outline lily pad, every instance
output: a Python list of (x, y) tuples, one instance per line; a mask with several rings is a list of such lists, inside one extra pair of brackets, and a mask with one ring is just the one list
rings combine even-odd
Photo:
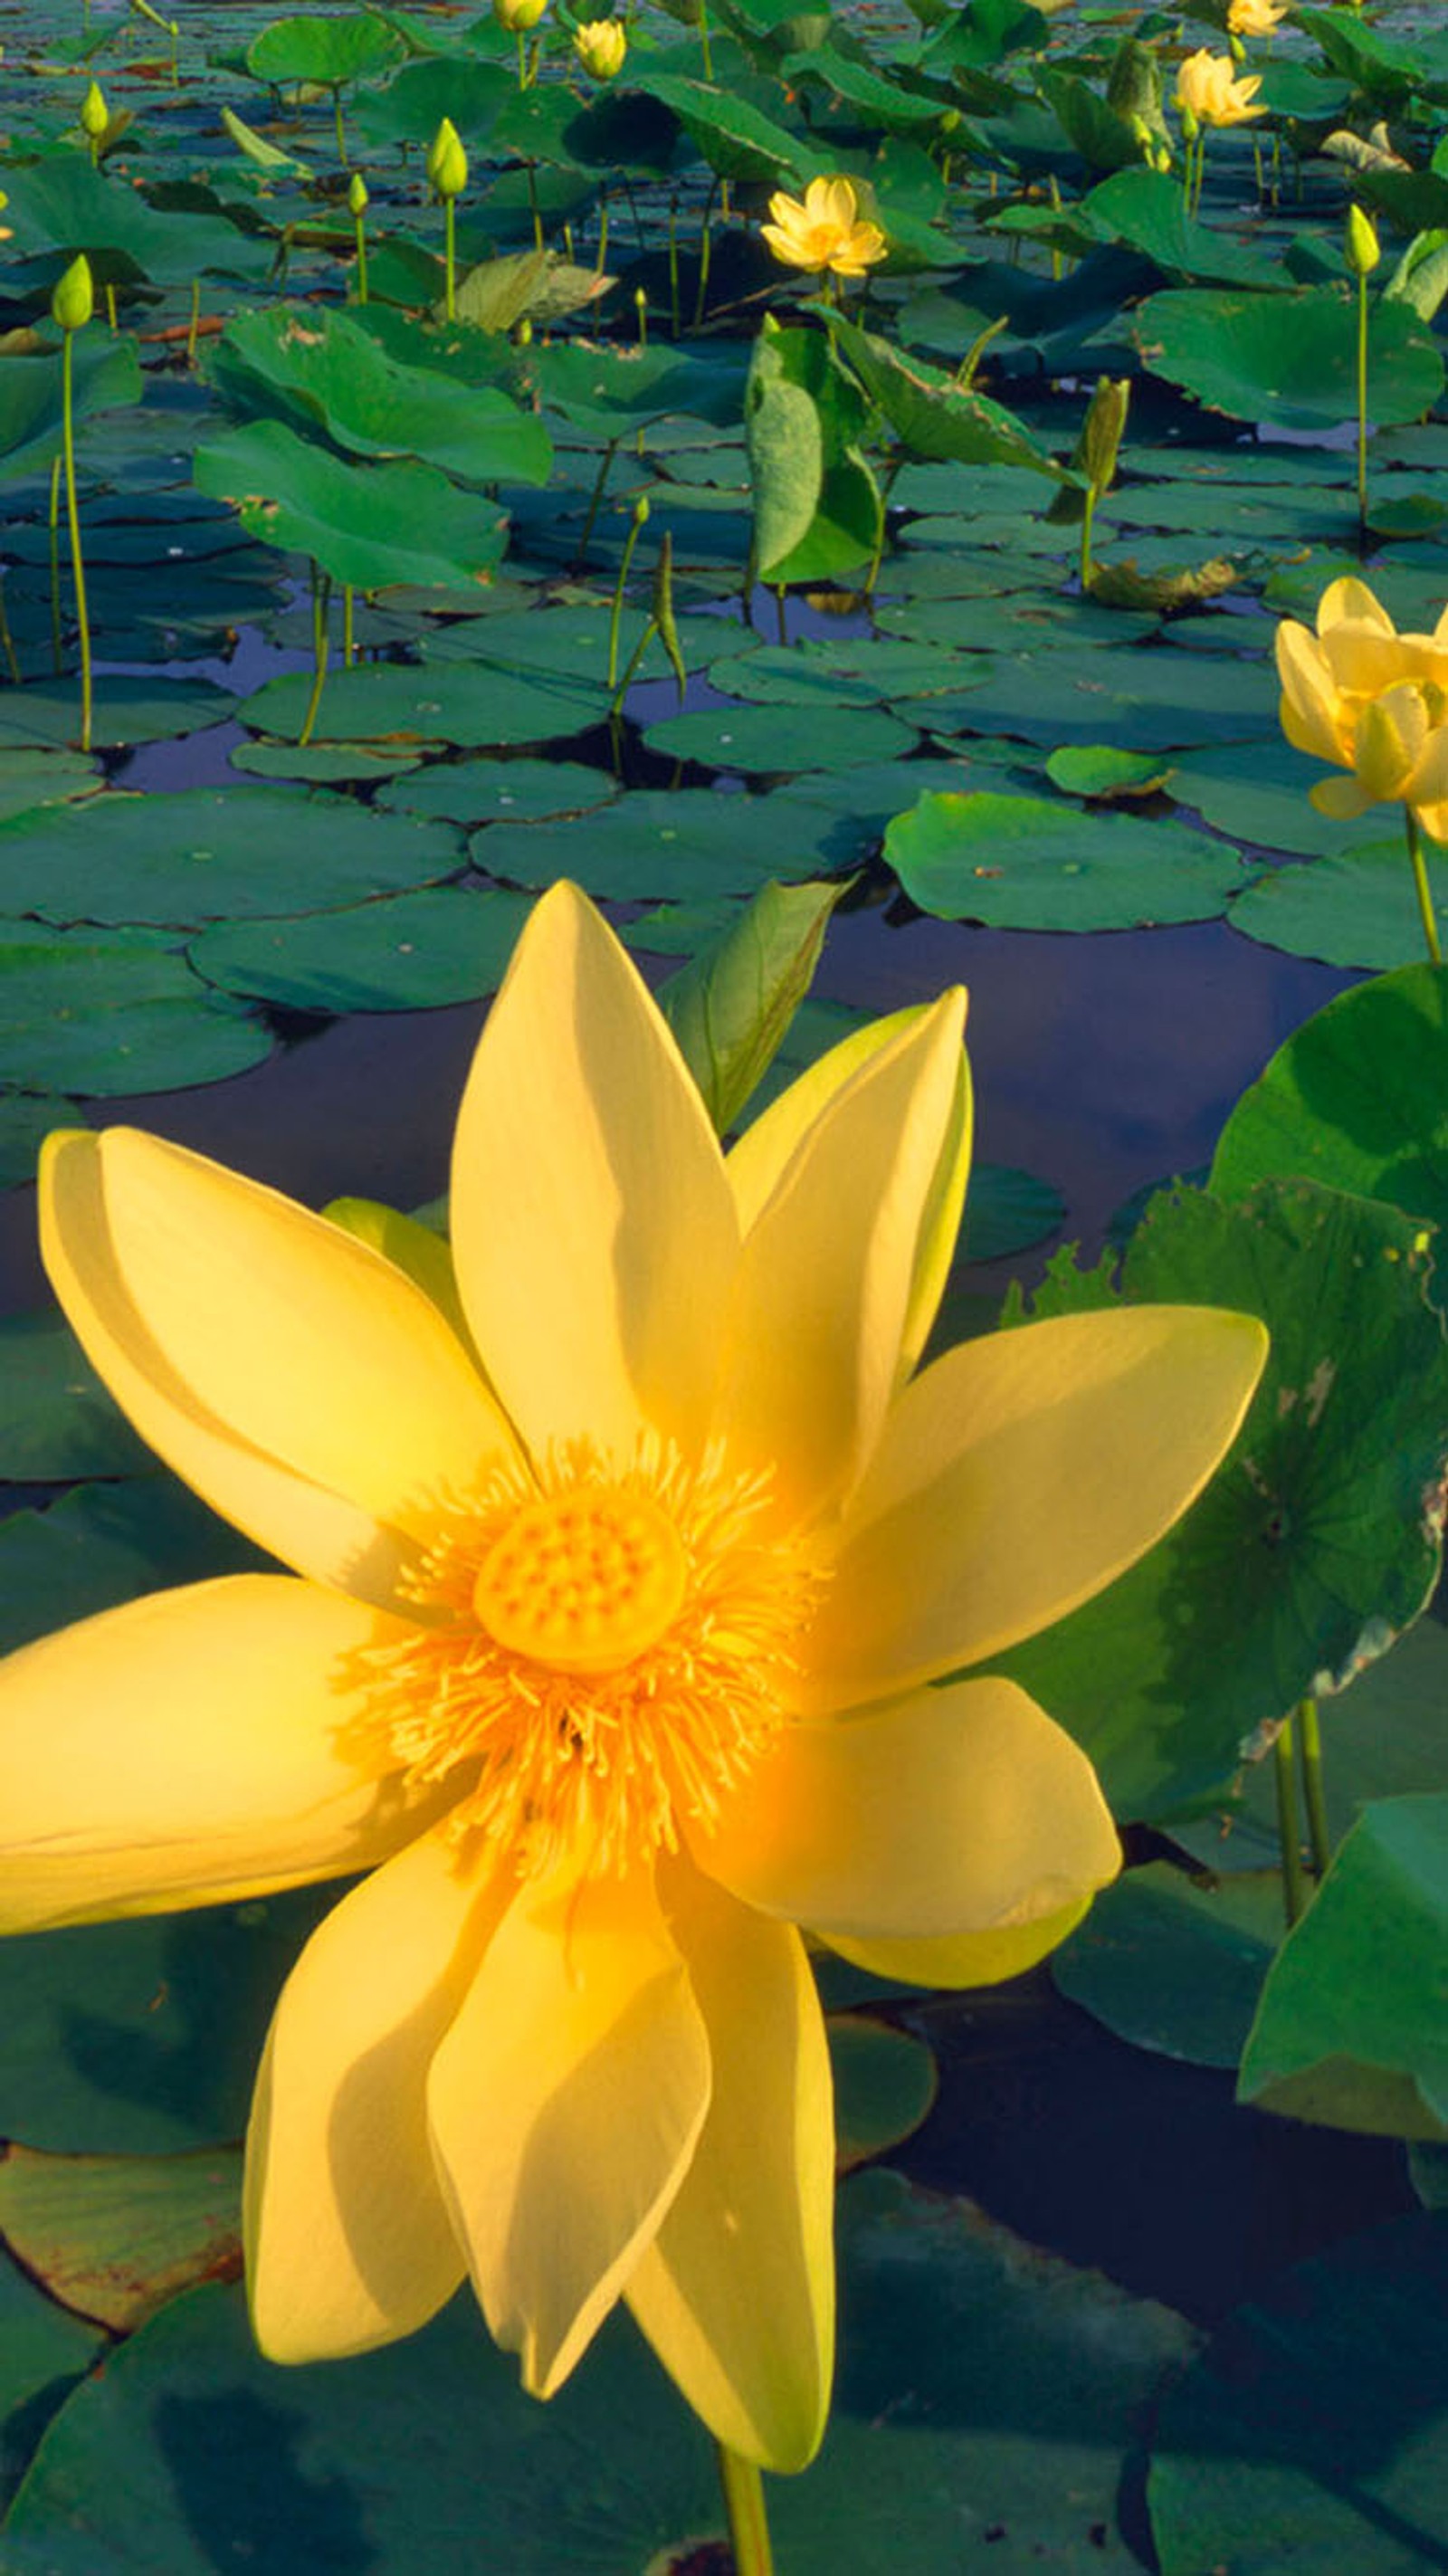
[(807, 730), (794, 706), (747, 705), (691, 712), (662, 719), (644, 728), (644, 741), (651, 752), (729, 772), (786, 774), (905, 757), (918, 739), (913, 730), (877, 707), (812, 708)]
[(1103, 930), (1212, 918), (1224, 910), (1241, 877), (1236, 854), (1178, 826), (983, 790), (969, 795), (925, 795), (911, 811), (892, 822), (885, 836), (885, 856), (913, 903), (938, 917), (1016, 929)]
[(296, 436), (280, 420), (262, 419), (222, 432), (197, 450), (192, 464), (200, 490), (235, 503), (246, 530), (276, 546), (301, 551), (337, 580), (366, 590), (398, 582), (451, 584), (485, 577), (503, 556), (506, 531), (495, 515), (433, 465), (397, 461), (360, 463)]
[(105, 2344), (100, 2333), (47, 2298), (0, 2253), (0, 2506), (8, 2501), (26, 2465), (41, 2428)]
[[(86, 1476), (130, 1476), (153, 1465), (153, 1458), (96, 1376), (67, 1324), (56, 1312), (12, 1316), (0, 1323), (0, 1478), (16, 1482), (62, 1482)], [(76, 1123), (60, 1116), (53, 1125)]]
[[(235, 710), (236, 699), (208, 682), (103, 672), (95, 683), (93, 742), (98, 751), (164, 740), (224, 722)], [(26, 687), (0, 694), (0, 745), (77, 744), (80, 731), (79, 683)]]
[(1130, 1871), (1098, 1897), (1082, 1925), (1051, 1958), (1051, 1973), (1059, 1989), (1118, 2036), (1140, 2047), (1196, 2064), (1235, 2069), (1240, 2059), (1266, 1973), (1285, 1929), (1280, 1875), (1275, 1869), (1194, 1877), (1168, 1864), (1154, 1863)]
[(1172, 799), (1197, 811), (1208, 824), (1243, 847), (1260, 847), (1302, 856), (1330, 857), (1358, 852), (1377, 827), (1366, 819), (1344, 824), (1319, 813), (1310, 801), (1310, 788), (1328, 774), (1322, 765), (1283, 741), (1262, 741), (1196, 749), (1172, 765), (1166, 783)]
[[(1141, 303), (1133, 319), (1133, 336), (1145, 367), (1235, 418), (1298, 429), (1334, 428), (1356, 417), (1356, 310), (1348, 294), (1327, 287), (1244, 295), (1218, 291), (1168, 290)], [(1384, 426), (1416, 420), (1431, 407), (1443, 387), (1444, 365), (1433, 340), (1406, 304), (1379, 298), (1370, 304), (1367, 404), (1370, 419)]]
[(422, 814), (466, 826), (498, 820), (533, 822), (591, 810), (613, 799), (619, 784), (607, 773), (576, 762), (522, 759), (480, 759), (430, 764), (400, 783), (381, 786), (374, 801), (381, 810)]
[[(920, 2127), (935, 2103), (939, 2077), (933, 2053), (923, 2040), (858, 2013), (831, 2014), (826, 2023), (835, 2093), (838, 2171), (845, 2174), (901, 2143)], [(0, 2228), (4, 2227), (3, 2171), (0, 2167)]]
[(7, 1652), (54, 1629), (155, 1590), (253, 1568), (270, 1563), (170, 1476), (148, 1473), (110, 1482), (78, 1485), (45, 1509), (11, 1512), (0, 1524), (0, 1646)]
[(11, 1079), (38, 1090), (63, 1088), (85, 1097), (109, 1097), (218, 1081), (262, 1061), (274, 1043), (267, 1026), (226, 998), (210, 992), (159, 932), (136, 929), (103, 931), (57, 929), (26, 921), (0, 921), (0, 1051)]
[[(1108, 655), (1065, 649), (1052, 653), (1047, 685), (1039, 662), (1014, 652), (999, 659), (982, 687), (973, 693), (965, 721), (971, 729), (1019, 735), (1054, 747), (1069, 742), (1098, 743), (1107, 735), (1119, 749), (1156, 751), (1264, 734), (1276, 729), (1276, 696), (1259, 669), (1221, 657), (1189, 657), (1169, 646), (1134, 646)], [(1116, 613), (1098, 608), (1094, 614), (1108, 619)]]
[[(1350, 853), (1266, 872), (1251, 882), (1232, 905), (1232, 927), (1266, 945), (1337, 966), (1368, 970), (1400, 967), (1423, 957), (1425, 943), (1422, 919), (1407, 855), (1399, 839), (1364, 838)], [(1448, 856), (1423, 841), (1431, 899), (1441, 938), (1448, 938)], [(1360, 828), (1367, 834), (1375, 828), (1367, 816)]]
[(241, 2267), (240, 2214), (241, 2156), (237, 2149), (205, 2150), (167, 2157), (59, 2157), (12, 2145), (0, 2165), (0, 2235), (61, 2306), (120, 2333), (132, 2331), (169, 2298), (199, 2280), (236, 2277)]
[(0, 824), (92, 793), (103, 784), (98, 766), (86, 757), (61, 751), (16, 748), (0, 751)]
[(800, 879), (816, 872), (816, 855), (808, 823), (762, 799), (699, 789), (682, 791), (638, 790), (595, 813), (547, 823), (490, 825), (472, 836), (473, 862), (491, 876), (537, 891), (567, 875), (594, 896), (626, 900), (698, 899), (752, 893), (769, 878)]
[(478, 888), (444, 886), (317, 915), (219, 924), (191, 943), (188, 953), (198, 973), (221, 989), (304, 1010), (333, 1012), (423, 1009), (483, 997), (498, 988), (530, 907), (523, 897)]
[(972, 1161), (961, 1238), (961, 1256), (967, 1261), (990, 1261), (1021, 1253), (1046, 1239), (1058, 1229), (1066, 1216), (1066, 1202), (1055, 1186), (1026, 1171), (985, 1161)]
[(85, 1123), (76, 1104), (58, 1095), (14, 1093), (0, 1093), (0, 1189), (34, 1180), (39, 1151), (46, 1135), (54, 1128)]
[[(466, 749), (544, 742), (579, 733), (606, 716), (610, 693), (601, 684), (539, 673), (513, 677), (481, 665), (434, 663), (422, 668), (400, 665), (371, 665), (328, 676), (317, 726), (319, 738), (335, 741), (434, 741)], [(296, 740), (304, 727), (311, 691), (311, 680), (299, 674), (270, 679), (241, 704), (240, 719), (257, 730)]]

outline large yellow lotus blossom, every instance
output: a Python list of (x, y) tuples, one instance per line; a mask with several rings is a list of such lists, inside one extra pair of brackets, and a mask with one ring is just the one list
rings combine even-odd
[(592, 77), (601, 82), (612, 81), (621, 70), (627, 53), (627, 35), (622, 21), (610, 18), (586, 22), (575, 27), (573, 38), (574, 52), (583, 69)]
[(770, 221), (761, 225), (761, 233), (777, 260), (805, 271), (829, 271), (844, 277), (862, 276), (870, 265), (884, 257), (889, 244), (879, 226), (859, 219), (855, 191), (849, 178), (818, 176), (808, 182), (803, 202), (778, 191), (769, 200)]
[(1434, 839), (1448, 840), (1448, 610), (1441, 616), (1432, 636), (1398, 632), (1368, 586), (1353, 576), (1331, 582), (1318, 605), (1315, 635), (1295, 620), (1279, 624), (1276, 641), (1281, 727), (1294, 747), (1351, 773), (1315, 783), (1309, 794), (1317, 809), (1337, 819), (1353, 819), (1378, 802), (1402, 802)]
[(1245, 1316), (1151, 1305), (1034, 1323), (918, 1366), (957, 1226), (969, 1136), (961, 993), (872, 1026), (803, 1075), (725, 1157), (665, 1023), (616, 939), (577, 890), (560, 884), (538, 903), (483, 1031), (461, 1106), (451, 1184), (459, 1327), (411, 1276), (343, 1229), (183, 1149), (125, 1128), (53, 1135), (42, 1159), (42, 1237), (49, 1273), (84, 1348), (147, 1441), (210, 1502), (292, 1569), (205, 1582), (108, 1612), (16, 1653), (0, 1683), (0, 1889), (10, 1930), (229, 1900), (365, 1869), (306, 1945), (276, 2007), (248, 2134), (245, 2241), (257, 2337), (282, 2362), (356, 2353), (420, 2327), (470, 2274), (490, 2326), (540, 2396), (556, 2390), (620, 2296), (695, 2410), (732, 2451), (782, 2470), (803, 2466), (821, 2438), (832, 2374), (832, 2107), (824, 2029), (799, 1924), (863, 1963), (950, 1984), (1012, 1973), (1058, 1940), (1118, 1864), (1114, 1828), (1083, 1753), (990, 1659), (1106, 1584), (1177, 1519), (1232, 1439), (1262, 1363), (1263, 1328)]
[(1256, 36), (1270, 37), (1289, 14), (1288, 5), (1278, 5), (1278, 0), (1230, 0), (1227, 18), (1228, 34), (1242, 38)]
[(1176, 107), (1190, 111), (1199, 127), (1232, 127), (1266, 112), (1264, 107), (1252, 103), (1261, 84), (1262, 75), (1234, 78), (1236, 67), (1230, 55), (1215, 56), (1204, 48), (1185, 58), (1179, 66), (1175, 90)]

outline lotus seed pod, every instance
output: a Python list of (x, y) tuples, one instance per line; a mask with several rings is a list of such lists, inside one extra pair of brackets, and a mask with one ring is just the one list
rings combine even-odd
[(1346, 248), (1348, 263), (1354, 274), (1365, 278), (1375, 269), (1381, 259), (1381, 248), (1374, 226), (1355, 201), (1348, 209), (1346, 225)]
[(347, 200), (349, 212), (356, 218), (364, 214), (369, 202), (369, 192), (360, 173), (353, 173), (349, 183)]
[(79, 125), (93, 143), (103, 137), (109, 124), (109, 114), (103, 93), (98, 83), (92, 80), (84, 96), (79, 113)]
[(94, 290), (91, 270), (87, 257), (80, 253), (65, 271), (52, 291), (51, 306), (52, 319), (67, 335), (82, 328), (91, 320), (94, 310)]

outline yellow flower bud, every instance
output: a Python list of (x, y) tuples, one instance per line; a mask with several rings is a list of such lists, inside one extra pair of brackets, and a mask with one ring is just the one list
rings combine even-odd
[(443, 117), (426, 159), (426, 173), (436, 195), (444, 200), (456, 198), (466, 186), (468, 174), (467, 158), (461, 139), (451, 120)]
[(347, 201), (349, 211), (355, 219), (364, 213), (369, 202), (369, 193), (361, 174), (353, 172), (349, 183)]
[(1125, 428), (1130, 395), (1130, 380), (1112, 380), (1102, 376), (1096, 384), (1082, 433), (1081, 460), (1096, 495), (1107, 492), (1114, 477), (1120, 443)]
[(1381, 248), (1374, 226), (1355, 201), (1349, 206), (1346, 223), (1346, 253), (1349, 266), (1355, 275), (1366, 278), (1376, 268), (1381, 258)]
[(548, 0), (493, 0), (494, 15), (499, 24), (509, 32), (529, 32), (538, 24), (548, 5)]
[(52, 291), (51, 310), (53, 320), (67, 335), (82, 328), (91, 320), (94, 309), (94, 286), (88, 258), (80, 253), (65, 271)]
[(573, 40), (575, 55), (584, 69), (595, 79), (605, 82), (614, 79), (622, 67), (627, 50), (626, 34), (622, 22), (611, 18), (587, 22), (575, 28)]
[(110, 121), (109, 113), (103, 93), (98, 83), (92, 79), (81, 103), (78, 121), (84, 133), (94, 143), (104, 136)]

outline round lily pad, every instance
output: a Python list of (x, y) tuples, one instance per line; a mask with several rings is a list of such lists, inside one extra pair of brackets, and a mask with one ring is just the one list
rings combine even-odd
[(427, 1008), (483, 997), (497, 989), (531, 906), (524, 897), (475, 887), (444, 886), (349, 907), (323, 915), (219, 924), (191, 943), (189, 955), (198, 973), (222, 989), (301, 1009), (336, 1013)]
[(916, 732), (877, 707), (811, 708), (772, 704), (702, 710), (666, 718), (645, 727), (644, 740), (651, 752), (727, 771), (782, 773), (847, 766), (907, 755), (915, 746)]
[(926, 795), (887, 830), (884, 854), (913, 902), (932, 915), (1015, 929), (1104, 930), (1211, 918), (1223, 911), (1241, 876), (1236, 854), (1178, 826), (983, 790), (971, 795)]
[[(610, 694), (601, 682), (539, 671), (520, 676), (480, 664), (434, 663), (427, 666), (368, 665), (327, 677), (315, 732), (321, 741), (438, 741), (470, 749), (549, 741), (577, 734), (606, 716)], [(239, 717), (256, 730), (296, 740), (304, 727), (312, 684), (304, 673), (271, 679), (240, 704)]]
[[(1279, 868), (1254, 879), (1237, 898), (1230, 913), (1234, 928), (1267, 945), (1336, 966), (1369, 969), (1395, 968), (1424, 958), (1424, 932), (1411, 870), (1402, 840), (1365, 839), (1350, 854)], [(1448, 857), (1424, 839), (1428, 876), (1441, 939), (1448, 938)], [(1373, 817), (1364, 817), (1363, 831), (1376, 829)]]
[[(173, 738), (221, 722), (235, 711), (235, 698), (206, 682), (100, 673), (95, 682), (92, 741), (101, 750)], [(58, 683), (0, 694), (0, 745), (76, 744), (81, 730), (79, 682), (63, 689)]]
[(1309, 800), (1312, 786), (1329, 774), (1322, 763), (1310, 759), (1285, 741), (1264, 741), (1193, 750), (1170, 767), (1166, 790), (1175, 801), (1196, 810), (1207, 823), (1239, 844), (1306, 856), (1332, 856), (1357, 851), (1378, 826), (1365, 818), (1353, 823), (1339, 822), (1319, 813)]
[(230, 999), (209, 991), (161, 933), (137, 929), (102, 931), (58, 929), (27, 921), (0, 922), (0, 1051), (11, 1078), (35, 1089), (65, 1089), (87, 1098), (178, 1088), (220, 1080), (262, 1061), (274, 1042), (267, 1026)]
[[(64, 1319), (54, 1310), (5, 1318), (0, 1330), (0, 1478), (15, 1482), (57, 1482), (84, 1477), (132, 1476), (154, 1464), (153, 1456), (122, 1414), (90, 1366)], [(62, 1115), (51, 1119), (52, 1126), (74, 1125), (75, 1119)]]
[[(966, 721), (971, 729), (1019, 735), (1046, 744), (1113, 742), (1120, 749), (1153, 750), (1220, 742), (1224, 736), (1248, 737), (1276, 731), (1278, 697), (1260, 668), (1223, 657), (1190, 657), (1168, 646), (1136, 646), (1104, 656), (1071, 648), (1052, 654), (1047, 674), (1034, 658), (1001, 658), (983, 685), (972, 693)], [(906, 713), (933, 722), (911, 703)]]
[(449, 827), (412, 816), (381, 818), (350, 800), (241, 787), (188, 789), (165, 795), (109, 795), (0, 827), (0, 910), (29, 907), (49, 921), (186, 925), (280, 910), (318, 912), (448, 875), (464, 862), (461, 841)]
[(842, 2174), (888, 2152), (918, 2129), (933, 2107), (939, 2083), (934, 2055), (923, 2040), (862, 2014), (836, 2013), (826, 2023), (835, 2091), (837, 2163)]
[(972, 1163), (960, 1245), (965, 1260), (990, 1261), (1025, 1251), (1054, 1233), (1066, 1216), (1066, 1204), (1060, 1192), (1051, 1184), (1023, 1170), (987, 1162)]
[(597, 812), (554, 822), (490, 825), (472, 836), (473, 862), (490, 875), (535, 891), (568, 876), (592, 895), (627, 900), (698, 899), (750, 893), (772, 877), (798, 880), (819, 872), (810, 834), (794, 816), (773, 811), (772, 801), (699, 789), (638, 791)]
[(1278, 1870), (1236, 1871), (1197, 1879), (1166, 1863), (1131, 1870), (1098, 1898), (1080, 1927), (1051, 1958), (1051, 1973), (1059, 1989), (1119, 2036), (1135, 2045), (1197, 2064), (1235, 2069), (1240, 2059), (1268, 1967), (1285, 1930), (1281, 1882)]
[(103, 783), (99, 766), (84, 756), (63, 751), (35, 748), (0, 749), (0, 825), (22, 815), (90, 794)]
[(368, 783), (391, 780), (419, 766), (420, 755), (380, 745), (309, 744), (305, 747), (264, 740), (249, 740), (236, 745), (229, 755), (231, 767), (248, 776), (307, 784)]
[(431, 764), (397, 783), (381, 786), (374, 802), (385, 811), (423, 814), (466, 826), (498, 820), (530, 822), (591, 810), (618, 794), (618, 782), (606, 772), (578, 762), (483, 758)]
[(96, 2327), (66, 2312), (47, 2297), (0, 2252), (0, 2507), (9, 2500), (43, 2424), (103, 2347), (104, 2339)]
[(34, 1179), (40, 1146), (52, 1128), (84, 1123), (74, 1103), (62, 1097), (42, 1094), (0, 1093), (0, 1188), (8, 1188)]
[(29, 2271), (63, 2307), (121, 2332), (131, 2331), (170, 2297), (197, 2280), (230, 2277), (240, 2270), (240, 2152), (235, 2149), (201, 2150), (165, 2157), (57, 2157), (12, 2144), (0, 2166), (0, 2231)]
[[(1189, 391), (1205, 404), (1238, 418), (1300, 429), (1335, 428), (1355, 416), (1356, 310), (1349, 293), (1326, 287), (1287, 292), (1233, 293), (1223, 291), (1169, 290), (1147, 298), (1133, 316), (1133, 338), (1148, 370)], [(1371, 420), (1389, 425), (1416, 420), (1431, 407), (1443, 385), (1443, 363), (1430, 336), (1408, 303), (1379, 296), (1370, 299), (1367, 406)]]

